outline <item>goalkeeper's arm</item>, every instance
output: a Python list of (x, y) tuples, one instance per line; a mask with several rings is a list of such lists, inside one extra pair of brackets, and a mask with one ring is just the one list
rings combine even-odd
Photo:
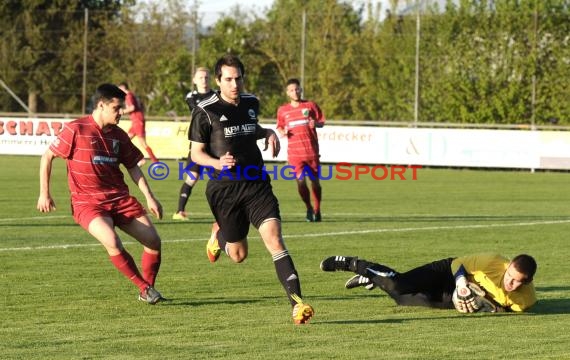
[(456, 291), (458, 300), (457, 310), (463, 313), (472, 313), (477, 311), (479, 307), (475, 300), (477, 295), (469, 288), (467, 278), (467, 273), (463, 265), (461, 265), (455, 274)]

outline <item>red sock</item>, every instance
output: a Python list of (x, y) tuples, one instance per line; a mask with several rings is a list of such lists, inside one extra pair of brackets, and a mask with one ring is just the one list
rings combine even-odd
[(157, 157), (154, 154), (150, 146), (147, 146), (145, 149), (149, 156), (152, 162), (157, 162), (159, 161)]
[(320, 204), (322, 197), (322, 189), (320, 185), (321, 184), (318, 184), (312, 183), (312, 188), (314, 207), (314, 212), (316, 213), (320, 211)]
[(161, 261), (161, 253), (155, 254), (144, 251), (143, 250), (141, 263), (142, 275), (145, 281), (149, 283), (153, 287), (160, 267)]
[(139, 288), (141, 292), (146, 289), (149, 284), (143, 279), (132, 257), (126, 250), (122, 250), (120, 254), (114, 256), (110, 256), (110, 259), (114, 266), (130, 280)]
[(305, 183), (297, 183), (298, 188), (298, 192), (301, 197), (302, 200), (305, 204), (308, 210), (309, 209), (311, 208), (310, 196), (310, 193), (308, 188)]

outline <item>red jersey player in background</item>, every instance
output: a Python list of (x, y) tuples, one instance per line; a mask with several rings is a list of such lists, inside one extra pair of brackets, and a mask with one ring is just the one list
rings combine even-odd
[[(129, 114), (131, 122), (131, 127), (128, 131), (128, 135), (132, 140), (136, 135), (140, 144), (140, 145), (147, 153), (152, 162), (157, 162), (159, 161), (146, 141), (146, 136), (144, 112), (142, 106), (142, 105), (132, 91), (130, 91), (127, 83), (124, 82), (119, 84), (119, 88), (126, 93), (125, 103), (125, 107), (122, 111), (122, 115)], [(144, 163), (144, 159), (139, 164), (141, 167)]]
[[(306, 221), (311, 222), (321, 222), (321, 205), (322, 191), (318, 175), (320, 163), (319, 147), (316, 129), (324, 126), (325, 119), (323, 113), (316, 103), (301, 98), (302, 90), (298, 79), (292, 78), (286, 82), (286, 93), (289, 98), (290, 102), (279, 107), (277, 114), (277, 129), (280, 134), (288, 137), (288, 163), (294, 167), (298, 191), (307, 208)], [(313, 204), (311, 204), (310, 193), (306, 180), (308, 176), (311, 181)]]
[[(51, 169), (54, 158), (59, 157), (66, 159), (69, 189), (71, 194), (72, 213), (75, 221), (86, 230), (104, 246), (114, 266), (139, 288), (139, 300), (154, 304), (164, 299), (154, 286), (161, 262), (161, 239), (142, 205), (131, 195), (119, 165), (125, 166), (131, 178), (135, 182), (146, 199), (149, 210), (158, 218), (162, 218), (162, 206), (153, 194), (141, 170), (137, 164), (144, 156), (134, 145), (127, 134), (117, 126), (121, 117), (121, 110), (126, 94), (114, 84), (103, 84), (97, 88), (92, 114), (67, 123), (62, 131), (42, 156), (40, 167), (40, 193), (36, 208), (41, 212), (49, 212), (56, 209), (55, 203), (50, 194)], [(116, 226), (140, 242), (144, 247), (141, 264), (142, 274), (140, 273), (134, 260), (124, 247), (114, 227)]]

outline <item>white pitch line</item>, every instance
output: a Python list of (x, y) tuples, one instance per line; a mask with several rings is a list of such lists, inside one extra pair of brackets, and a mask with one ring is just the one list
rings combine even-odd
[(55, 219), (68, 218), (72, 219), (70, 215), (58, 215), (56, 216), (44, 216), (28, 217), (12, 218), (8, 218), (0, 219), (0, 223), (5, 223), (22, 221), (33, 220), (35, 221), (40, 220), (48, 220)]
[[(514, 227), (563, 224), (570, 223), (570, 219), (565, 220), (552, 220), (527, 222), (509, 223), (487, 224), (462, 225), (446, 226), (413, 227), (401, 228), (379, 229), (357, 230), (322, 233), (309, 233), (289, 235), (284, 236), (285, 239), (303, 238), (337, 236), (342, 235), (354, 235), (374, 233), (405, 232), (443, 230), (470, 229), (494, 228), (501, 227)], [(91, 243), (89, 244), (67, 244), (44, 246), (33, 246), (9, 248), (0, 248), (0, 252), (19, 251), (50, 250), (53, 249), (63, 249), (89, 247), (95, 247), (102, 246), (98, 243)], [(204, 241), (208, 238), (200, 237), (201, 238), (177, 239), (163, 240), (163, 243), (179, 243)], [(124, 244), (136, 244), (132, 241), (125, 241)], [(255, 235), (254, 239), (259, 237)]]
[[(90, 243), (86, 244), (65, 244), (55, 245), (33, 246), (20, 247), (8, 248), (0, 248), (0, 252), (17, 251), (24, 251), (45, 250), (62, 249), (81, 248), (98, 247), (102, 245), (99, 243)], [(190, 242), (205, 241), (208, 239), (200, 237), (202, 238), (179, 239), (167, 240), (162, 240), (163, 243), (169, 243)], [(122, 241), (123, 244), (138, 244), (138, 242), (132, 241)], [(95, 240), (90, 237), (88, 241)]]

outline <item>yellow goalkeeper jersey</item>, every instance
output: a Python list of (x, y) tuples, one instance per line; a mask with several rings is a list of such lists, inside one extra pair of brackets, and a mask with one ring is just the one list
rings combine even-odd
[(498, 254), (479, 254), (460, 257), (453, 260), (451, 266), (452, 273), (455, 274), (461, 265), (463, 265), (468, 275), (468, 281), (476, 283), (487, 292), (486, 297), (493, 300), (498, 304), (513, 311), (518, 312), (525, 311), (536, 303), (537, 300), (534, 285), (531, 283), (522, 285), (514, 291), (510, 292), (506, 292), (503, 287), (503, 279), (506, 271), (510, 263), (510, 260)]

